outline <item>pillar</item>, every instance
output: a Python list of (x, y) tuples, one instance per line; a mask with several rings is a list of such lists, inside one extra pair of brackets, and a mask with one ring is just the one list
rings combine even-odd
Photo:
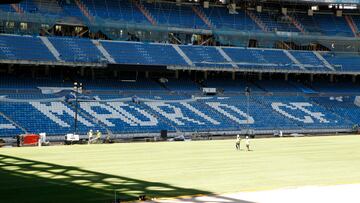
[(46, 66), (45, 69), (45, 75), (48, 76), (49, 76), (49, 68), (50, 70), (49, 66)]
[(36, 72), (34, 68), (31, 69), (32, 78), (36, 78), (35, 77)]
[(95, 72), (94, 68), (91, 68), (91, 76), (92, 80), (95, 80)]
[(82, 67), (80, 69), (80, 74), (83, 78), (85, 74), (85, 69), (86, 68)]

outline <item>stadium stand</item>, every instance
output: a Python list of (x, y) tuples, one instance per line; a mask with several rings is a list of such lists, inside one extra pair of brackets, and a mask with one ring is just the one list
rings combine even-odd
[(23, 133), (20, 129), (10, 122), (0, 114), (0, 137), (15, 136), (20, 134)]
[(227, 68), (231, 68), (232, 66), (219, 52), (215, 47), (194, 46), (179, 46), (181, 49), (189, 58), (195, 66), (204, 67), (216, 67)]
[(356, 105), (354, 101), (356, 101), (354, 97), (350, 96), (344, 97), (341, 96), (337, 97), (323, 97), (311, 98), (314, 102), (323, 106), (333, 113), (338, 115), (345, 119), (343, 120), (354, 122), (352, 123), (359, 124), (360, 122), (359, 116), (360, 110), (359, 105)]
[[(358, 30), (352, 23), (359, 26), (359, 18), (356, 12), (337, 17), (328, 10), (310, 16), (303, 10), (296, 10), (283, 14), (271, 7), (259, 12), (254, 8), (238, 9), (234, 11), (220, 4), (204, 8), (197, 3), (189, 2), (181, 5), (177, 2), (158, 2), (154, 3), (135, 0), (25, 0), (15, 5), (0, 5), (1, 16), (0, 33), (17, 26), (31, 28), (34, 24), (42, 28), (30, 35), (0, 34), (0, 137), (14, 136), (23, 133), (38, 133), (45, 132), (51, 137), (62, 136), (67, 133), (78, 133), (84, 136), (90, 129), (99, 130), (104, 134), (116, 136), (128, 135), (141, 137), (157, 135), (163, 130), (173, 133), (211, 133), (219, 135), (239, 133), (245, 134), (252, 130), (259, 134), (271, 134), (278, 129), (288, 133), (327, 132), (350, 132), (353, 126), (359, 124), (359, 99), (360, 87), (357, 79), (360, 69), (360, 56), (356, 51)], [(232, 42), (242, 40), (250, 47), (232, 47), (237, 43), (225, 43), (233, 37)], [(128, 41), (110, 40), (117, 35), (126, 35)], [(74, 91), (74, 82), (82, 83), (82, 91)], [(217, 89), (210, 95), (202, 90), (207, 87)], [(351, 51), (343, 52), (333, 51), (338, 47), (342, 46)], [(345, 46), (345, 41), (355, 42), (350, 46)], [(249, 87), (252, 92), (249, 96), (245, 92)], [(76, 34), (76, 30), (83, 30)]]
[(327, 61), (335, 66), (338, 70), (347, 71), (357, 71), (357, 64), (359, 64), (360, 62), (360, 58), (358, 54), (350, 53), (335, 53), (331, 52), (333, 53), (324, 53), (323, 56)]
[(248, 17), (244, 11), (238, 11), (238, 14), (234, 14), (230, 15), (228, 9), (221, 7), (213, 7), (206, 9), (200, 8), (202, 7), (197, 7), (197, 8), (202, 10), (215, 26), (219, 29), (229, 29), (245, 31), (253, 31), (258, 32), (262, 30), (257, 26), (255, 22), (252, 21), (250, 17)]
[(256, 68), (261, 67), (259, 68), (288, 69), (300, 69), (295, 66), (291, 60), (286, 55), (282, 50), (277, 50), (257, 49), (227, 48), (223, 48), (224, 52), (237, 64), (243, 67)]
[[(171, 27), (185, 28), (208, 29), (237, 30), (251, 32), (263, 32), (257, 23), (253, 21), (249, 15), (254, 15), (260, 23), (264, 25), (266, 31), (295, 32), (300, 32), (289, 17), (278, 12), (278, 10), (265, 10), (261, 12), (238, 10), (234, 14), (230, 14), (226, 7), (212, 6), (209, 8), (204, 8), (194, 5), (205, 20), (215, 27), (208, 26), (198, 15), (190, 5), (183, 5), (179, 6), (174, 3), (167, 2), (157, 3), (153, 3), (124, 0), (109, 0), (104, 2), (89, 0), (76, 1), (72, 0), (48, 0), (44, 1), (36, 0), (23, 0), (19, 5), (20, 12), (43, 15), (49, 17), (55, 18), (74, 17), (82, 21), (87, 22), (90, 18), (96, 21), (98, 19), (102, 21), (109, 20), (120, 22), (124, 24), (128, 24), (135, 23), (145, 25), (150, 25), (152, 24)], [(324, 12), (310, 16), (303, 12), (299, 11), (293, 11), (288, 14), (296, 20), (305, 31), (305, 34), (316, 34), (328, 36), (334, 36), (353, 37), (354, 35), (344, 16), (338, 17), (331, 13)], [(0, 5), (0, 10), (6, 12), (18, 12), (14, 7), (7, 5)], [(358, 15), (351, 15), (354, 23), (359, 25)], [(149, 17), (155, 21), (148, 20)], [(86, 10), (86, 15), (82, 9)]]
[(104, 58), (100, 52), (90, 40), (86, 39), (71, 38), (67, 37), (62, 38), (56, 37), (50, 37), (49, 40), (60, 54), (60, 58), (65, 61), (72, 62), (91, 62), (95, 63), (97, 62), (106, 61), (105, 56)]
[[(352, 53), (321, 52), (307, 51), (270, 49), (231, 47), (214, 47), (183, 45), (178, 46), (181, 52), (175, 49), (172, 45), (157, 43), (125, 42), (101, 40), (100, 43), (103, 46), (110, 57), (114, 58), (114, 62), (120, 64), (143, 65), (171, 66), (191, 66), (200, 68), (223, 68), (228, 69), (232, 68), (265, 69), (289, 71), (331, 71), (359, 71), (358, 61), (360, 61), (360, 55)], [(39, 37), (12, 35), (0, 35), (0, 54), (1, 60), (20, 60), (49, 62), (49, 63), (61, 61), (75, 63), (111, 63), (104, 53), (99, 50), (93, 42), (88, 39), (73, 38), (65, 37), (51, 37), (47, 38), (53, 49), (49, 48)], [(189, 63), (186, 58), (190, 59)]]
[[(127, 64), (150, 65), (166, 65), (170, 64), (175, 65), (181, 65), (185, 66), (187, 64), (171, 45), (156, 44), (152, 44), (129, 42), (119, 42), (103, 41), (101, 42), (105, 49), (107, 49), (109, 53), (113, 56), (117, 63)], [(163, 54), (166, 53), (166, 55)]]
[(1, 48), (0, 56), (2, 60), (19, 60), (40, 61), (55, 61), (55, 58), (41, 41), (38, 37), (24, 36), (1, 35), (0, 35), (0, 50)]
[(268, 31), (272, 31), (289, 32), (300, 32), (291, 22), (286, 16), (280, 14), (280, 15), (276, 12), (277, 13), (267, 12), (261, 12), (263, 13), (254, 12), (255, 16), (265, 25)]
[[(329, 101), (315, 97), (308, 98), (303, 96), (280, 96), (266, 95), (266, 92), (289, 92), (298, 94), (303, 91), (295, 86), (296, 82), (274, 81), (267, 80), (250, 83), (242, 80), (233, 81), (215, 80), (206, 81), (207, 86), (225, 89), (231, 95), (186, 97), (185, 94), (197, 89), (195, 83), (187, 80), (169, 80), (166, 89), (158, 85), (149, 85), (151, 80), (141, 80), (133, 87), (139, 91), (135, 101), (133, 97), (122, 94), (108, 93), (98, 95), (94, 93), (83, 95), (79, 104), (78, 127), (77, 132), (83, 134), (92, 129), (100, 129), (103, 133), (126, 134), (157, 133), (164, 129), (170, 132), (215, 132), (222, 133), (247, 130), (248, 129), (270, 132), (274, 130), (310, 130), (349, 129), (358, 122), (358, 118), (348, 116), (350, 110), (342, 109), (344, 105), (331, 104), (336, 100)], [(0, 113), (27, 131), (33, 133), (47, 132), (48, 135), (60, 135), (74, 131), (74, 118), (75, 106), (74, 99), (67, 99), (54, 95), (43, 95), (39, 93), (16, 95), (7, 94), (0, 97)], [(113, 90), (121, 87), (125, 90), (131, 91), (131, 86), (124, 86), (120, 83), (108, 83), (107, 87), (96, 86), (99, 82), (90, 82), (82, 81), (92, 90)], [(17, 134), (19, 130), (5, 119), (1, 119), (1, 135), (7, 136)], [(252, 88), (254, 95), (250, 96), (248, 104), (246, 96), (240, 96), (242, 89), (248, 86)], [(346, 104), (355, 109), (359, 107), (354, 104), (354, 97), (346, 99)], [(150, 97), (148, 90), (153, 88), (163, 91)], [(182, 92), (179, 96), (170, 94), (169, 90), (173, 89)], [(320, 84), (314, 83), (316, 91), (323, 91)], [(35, 84), (42, 86), (41, 82)], [(333, 88), (329, 87), (333, 93)], [(13, 80), (9, 80), (11, 84)]]
[(186, 5), (178, 6), (174, 4), (168, 3), (145, 3), (144, 5), (146, 9), (150, 12), (155, 19), (158, 24), (168, 26), (172, 26), (189, 28), (193, 28), (197, 29), (202, 28), (207, 28), (207, 27), (203, 21), (194, 13), (191, 7)]
[(251, 90), (254, 92), (266, 92), (262, 89), (261, 89), (253, 83), (243, 80), (229, 80), (223, 79), (217, 78), (219, 79), (209, 79), (205, 81), (204, 82), (206, 87), (214, 87), (218, 89), (220, 89), (226, 92), (243, 92), (247, 86), (248, 87), (252, 89)]
[(112, 0), (104, 2), (100, 1), (87, 0), (83, 0), (83, 2), (87, 7), (92, 15), (103, 19), (111, 19), (125, 22), (130, 23), (132, 22), (144, 24), (150, 24), (148, 20), (146, 18), (141, 12), (132, 2), (127, 0), (121, 1)]

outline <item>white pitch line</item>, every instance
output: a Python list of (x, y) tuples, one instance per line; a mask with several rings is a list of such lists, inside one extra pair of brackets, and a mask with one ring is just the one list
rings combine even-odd
[(201, 196), (189, 197), (170, 199), (158, 199), (146, 202), (150, 203), (252, 203), (256, 202), (263, 203), (305, 203), (318, 203), (322, 202), (331, 203), (337, 203), (341, 202), (352, 203), (360, 203), (360, 195), (358, 195), (360, 188), (360, 184), (348, 184), (346, 185), (324, 186), (306, 186), (302, 187), (290, 188), (271, 190), (251, 192), (244, 192), (214, 196)]

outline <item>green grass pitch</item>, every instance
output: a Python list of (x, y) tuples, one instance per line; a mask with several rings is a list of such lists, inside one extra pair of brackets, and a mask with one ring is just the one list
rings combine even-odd
[(139, 194), (145, 194), (150, 197), (171, 197), (184, 195), (229, 193), (309, 185), (332, 185), (337, 184), (360, 183), (360, 136), (330, 136), (326, 137), (278, 138), (255, 139), (251, 140), (252, 151), (235, 151), (235, 140), (176, 142), (138, 143), (113, 144), (109, 145), (82, 145), (66, 146), (15, 148), (0, 149), (0, 202), (28, 202), (32, 203), (49, 202), (110, 202), (114, 198), (114, 190), (120, 200), (135, 200)]

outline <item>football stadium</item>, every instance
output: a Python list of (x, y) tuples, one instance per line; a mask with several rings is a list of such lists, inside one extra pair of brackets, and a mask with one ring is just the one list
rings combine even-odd
[(360, 0), (354, 0), (136, 0), (1, 0), (0, 5), (0, 202), (58, 203), (87, 202), (191, 202), (195, 203), (216, 202), (242, 203), (263, 202), (360, 202), (360, 117)]

